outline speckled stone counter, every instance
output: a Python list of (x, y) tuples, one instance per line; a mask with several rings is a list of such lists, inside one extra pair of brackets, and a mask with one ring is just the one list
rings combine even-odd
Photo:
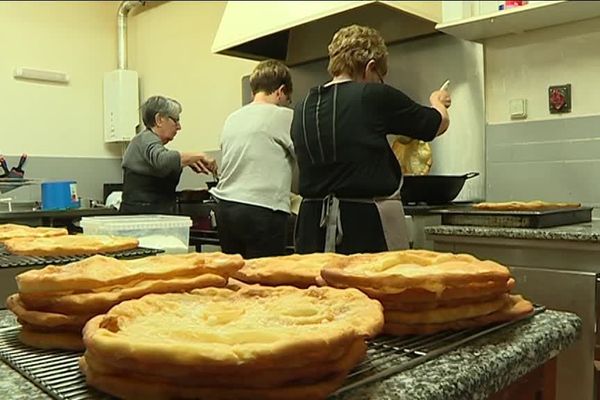
[(486, 237), (513, 239), (555, 240), (600, 243), (600, 219), (593, 219), (591, 222), (579, 224), (562, 226), (550, 228), (535, 229), (519, 228), (498, 228), (478, 226), (465, 226), (443, 225), (425, 227), (424, 231), (428, 235), (455, 236)]
[[(412, 369), (383, 380), (338, 396), (335, 400), (393, 400), (403, 399), (410, 400), (452, 400), (483, 399), (502, 388), (509, 385), (521, 376), (548, 361), (575, 340), (581, 328), (581, 321), (576, 315), (563, 312), (547, 311), (527, 321), (477, 340), (460, 348)], [(47, 397), (24, 378), (5, 364), (0, 362), (0, 399), (47, 399)], [(0, 311), (0, 326), (10, 325), (15, 321), (7, 316), (8, 311)]]

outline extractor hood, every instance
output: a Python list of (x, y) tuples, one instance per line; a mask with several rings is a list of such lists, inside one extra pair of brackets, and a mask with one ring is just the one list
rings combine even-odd
[(441, 1), (253, 1), (228, 1), (212, 47), (212, 51), (216, 53), (257, 60), (272, 58), (283, 61), (292, 66), (327, 56), (327, 46), (336, 30), (344, 26), (354, 24), (370, 26), (379, 30), (388, 44), (431, 34), (435, 32), (435, 24), (441, 21)]

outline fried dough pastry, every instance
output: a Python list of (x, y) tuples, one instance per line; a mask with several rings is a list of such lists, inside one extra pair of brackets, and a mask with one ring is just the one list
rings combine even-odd
[(124, 284), (102, 287), (86, 293), (50, 292), (24, 293), (20, 295), (21, 302), (27, 307), (41, 311), (71, 313), (75, 314), (88, 313), (100, 314), (106, 312), (115, 305), (123, 301), (142, 297), (147, 294), (172, 293), (187, 291), (194, 289), (208, 287), (223, 287), (227, 285), (227, 278), (213, 274), (202, 274), (197, 276), (175, 277), (171, 279), (153, 279), (128, 282)]
[[(329, 379), (313, 383), (267, 388), (254, 388), (236, 387), (231, 385), (223, 387), (214, 386), (210, 387), (195, 386), (189, 387), (171, 383), (158, 382), (154, 380), (142, 380), (116, 375), (110, 375), (98, 373), (88, 366), (84, 358), (80, 358), (80, 367), (86, 376), (86, 380), (88, 384), (119, 398), (128, 399), (162, 400), (169, 399), (223, 400), (303, 400), (307, 399), (316, 400), (323, 400), (343, 383), (346, 373), (330, 376)], [(235, 377), (231, 376), (231, 381), (235, 382)]]
[(216, 386), (256, 388), (265, 388), (315, 382), (325, 379), (329, 376), (336, 375), (348, 371), (364, 358), (367, 348), (366, 342), (362, 338), (354, 341), (342, 356), (329, 361), (294, 367), (282, 365), (274, 369), (231, 369), (224, 368), (218, 371), (208, 371), (189, 366), (183, 367), (176, 365), (141, 363), (134, 363), (130, 360), (111, 362), (102, 358), (87, 350), (84, 356), (86, 364), (97, 373), (130, 377), (137, 380), (149, 380), (170, 383), (186, 386)]
[(247, 260), (243, 268), (234, 273), (233, 277), (247, 283), (257, 283), (270, 286), (285, 285), (290, 285), (302, 288), (306, 288), (316, 284), (316, 278), (320, 276), (321, 269), (325, 266), (334, 264), (346, 256), (333, 253), (314, 253), (312, 254), (295, 254), (284, 256), (266, 257)]
[(48, 333), (31, 331), (23, 328), (18, 336), (19, 340), (24, 344), (28, 346), (43, 349), (55, 349), (79, 351), (84, 350), (84, 346), (81, 335), (77, 333), (59, 332)]
[(430, 144), (423, 141), (414, 139), (404, 140), (396, 139), (392, 145), (392, 149), (397, 159), (399, 160), (403, 174), (410, 175), (425, 175), (429, 173), (432, 165), (432, 153)]
[(440, 305), (445, 303), (454, 301), (473, 302), (479, 302), (490, 296), (497, 296), (501, 294), (509, 292), (515, 285), (515, 279), (509, 278), (506, 282), (500, 281), (476, 282), (458, 286), (447, 286), (440, 292), (431, 291), (420, 288), (410, 288), (394, 293), (392, 288), (382, 288), (387, 291), (382, 292), (381, 288), (357, 287), (370, 297), (379, 300), (385, 308), (397, 309), (399, 304), (408, 307), (432, 308), (426, 304), (436, 304)]
[(420, 324), (408, 324), (386, 323), (384, 327), (384, 333), (395, 335), (430, 334), (448, 330), (458, 330), (479, 327), (501, 322), (520, 319), (530, 315), (533, 310), (533, 305), (528, 301), (519, 295), (511, 295), (509, 300), (504, 307), (497, 311), (490, 314), (478, 317), (442, 323)]
[(77, 327), (80, 331), (87, 321), (92, 318), (96, 314), (68, 315), (61, 313), (53, 313), (29, 310), (24, 305), (21, 301), (18, 294), (14, 294), (9, 296), (6, 302), (7, 308), (11, 310), (19, 319), (24, 321), (29, 324), (50, 327), (59, 327), (63, 326)]
[(509, 300), (509, 295), (504, 294), (492, 300), (485, 302), (465, 304), (451, 307), (442, 307), (423, 311), (411, 312), (385, 309), (384, 314), (386, 323), (403, 324), (432, 324), (443, 323), (473, 318), (493, 313), (504, 307)]
[[(62, 266), (50, 266), (37, 270), (30, 270), (18, 275), (16, 279), (20, 294), (56, 292), (60, 295), (95, 291), (100, 292), (105, 291), (107, 286), (121, 285), (131, 287), (131, 283), (146, 280), (171, 279), (175, 277), (191, 277), (203, 274), (214, 274), (226, 277), (244, 265), (244, 260), (238, 255), (230, 255), (217, 252), (213, 253), (195, 253), (171, 255), (160, 255), (132, 260), (120, 260), (99, 255)], [(115, 286), (112, 291), (121, 289)]]
[(538, 200), (525, 202), (520, 201), (502, 202), (484, 202), (473, 205), (473, 207), (480, 210), (501, 211), (535, 211), (566, 208), (578, 208), (582, 205), (579, 203), (557, 202), (549, 202)]
[(78, 255), (92, 254), (106, 252), (116, 252), (136, 248), (139, 242), (134, 238), (113, 236), (93, 235), (66, 235), (64, 236), (44, 237), (32, 238), (24, 237), (5, 240), (4, 244), (7, 250), (13, 254), (31, 256), (55, 256)]
[(406, 250), (398, 251), (368, 254), (357, 254), (346, 257), (343, 262), (335, 266), (329, 266), (322, 269), (321, 276), (330, 285), (346, 285), (350, 287), (359, 287), (376, 288), (379, 292), (388, 293), (398, 293), (408, 289), (424, 289), (439, 296), (448, 286), (461, 286), (476, 283), (493, 282), (506, 285), (507, 281), (511, 278), (509, 270), (505, 267), (492, 261), (482, 261), (472, 256), (464, 254), (441, 253), (424, 250)]
[(63, 228), (34, 227), (16, 224), (0, 224), (0, 243), (13, 238), (31, 238), (48, 237), (68, 235), (67, 229)]
[(112, 308), (107, 314), (95, 317), (86, 324), (83, 332), (85, 345), (91, 352), (107, 359), (130, 359), (152, 363), (174, 364), (184, 366), (224, 367), (273, 368), (291, 364), (295, 357), (303, 365), (341, 356), (355, 340), (374, 336), (379, 333), (383, 324), (383, 316), (381, 304), (355, 289), (341, 290), (327, 287), (321, 288), (312, 287), (305, 290), (287, 286), (273, 287), (254, 286), (234, 291), (226, 289), (208, 288), (195, 290), (190, 293), (176, 294), (148, 295), (140, 299), (127, 301)]

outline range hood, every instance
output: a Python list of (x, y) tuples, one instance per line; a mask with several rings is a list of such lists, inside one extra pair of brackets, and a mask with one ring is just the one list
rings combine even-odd
[(388, 44), (431, 34), (436, 32), (435, 25), (441, 21), (442, 7), (440, 1), (252, 1), (228, 1), (212, 47), (214, 53), (256, 60), (271, 58), (280, 60), (291, 66), (327, 57), (327, 46), (335, 32), (343, 26), (354, 24), (370, 26), (379, 30)]

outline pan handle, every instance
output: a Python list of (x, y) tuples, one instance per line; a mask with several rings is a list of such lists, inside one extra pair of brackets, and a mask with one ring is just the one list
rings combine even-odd
[(470, 179), (474, 177), (478, 176), (481, 174), (478, 172), (469, 172), (464, 175), (465, 180)]

